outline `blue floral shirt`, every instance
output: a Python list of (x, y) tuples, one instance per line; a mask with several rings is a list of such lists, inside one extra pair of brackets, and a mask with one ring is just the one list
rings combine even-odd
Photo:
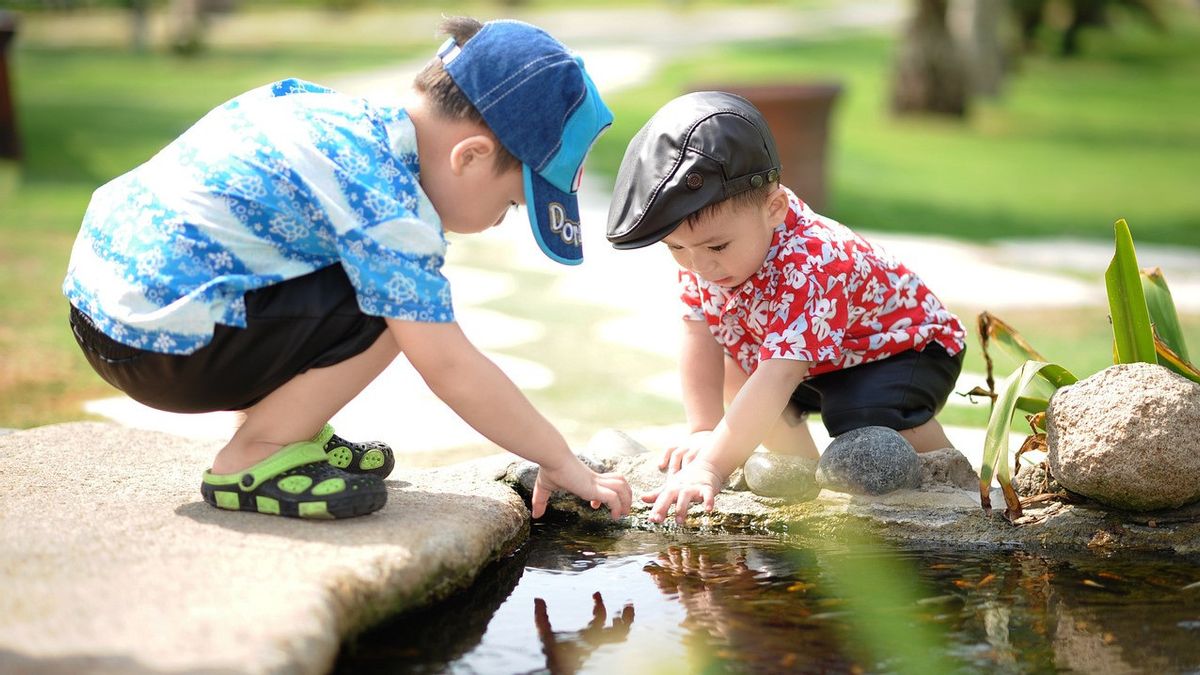
[(218, 107), (147, 162), (95, 191), (73, 249), (63, 291), (71, 303), (90, 316), (102, 331), (123, 344), (162, 353), (189, 354), (209, 343), (216, 323), (245, 328), (244, 293), (341, 263), (356, 291), (360, 308), (369, 315), (427, 322), (454, 321), (449, 285), (441, 271), (447, 246), (440, 220), (417, 181), (419, 171), (414, 126), (403, 108), (378, 107), (307, 82), (289, 79), (252, 90)]

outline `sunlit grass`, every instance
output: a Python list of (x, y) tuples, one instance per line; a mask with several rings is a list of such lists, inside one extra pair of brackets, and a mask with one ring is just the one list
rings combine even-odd
[(53, 49), (24, 44), (12, 59), (25, 158), (19, 167), (9, 162), (0, 167), (0, 334), (0, 427), (25, 427), (82, 417), (82, 401), (113, 392), (87, 367), (66, 326), (67, 305), (60, 290), (71, 246), (93, 189), (149, 158), (211, 108), (246, 90), (289, 75), (313, 79), (379, 65), (412, 52), (368, 49), (276, 49), (229, 51), (186, 60), (161, 54), (135, 55), (123, 49)]
[[(977, 107), (969, 123), (898, 122), (886, 114), (886, 84), (892, 43), (884, 37), (862, 36), (803, 44), (779, 41), (712, 49), (666, 65), (649, 83), (608, 98), (618, 118), (589, 161), (590, 174), (612, 177), (632, 133), (663, 103), (692, 83), (772, 81), (781, 78), (839, 80), (846, 89), (835, 110), (829, 215), (863, 229), (927, 232), (972, 239), (1069, 234), (1107, 238), (1118, 215), (1137, 223), (1137, 241), (1200, 245), (1200, 213), (1192, 196), (1200, 165), (1200, 90), (1200, 28), (1194, 18), (1161, 36), (1135, 26), (1093, 34), (1089, 58), (1069, 62), (1043, 57), (1027, 59), (1002, 100)], [(349, 72), (373, 69), (424, 54), (433, 38), (431, 29), (419, 48), (411, 36), (389, 45), (373, 38), (359, 43), (337, 30), (326, 44), (303, 47), (264, 40), (219, 47), (196, 59), (181, 59), (158, 52), (135, 56), (118, 42), (81, 49), (18, 41), (12, 60), (20, 121), (27, 154), (23, 169), (0, 169), (0, 402), (0, 426), (27, 426), (80, 417), (79, 400), (111, 392), (83, 363), (64, 324), (65, 306), (59, 290), (72, 241), (92, 190), (146, 159), (212, 107), (249, 88), (289, 75), (320, 81)], [(490, 308), (546, 323), (546, 339), (510, 352), (537, 360), (557, 371), (557, 385), (531, 395), (551, 416), (580, 421), (581, 428), (679, 422), (678, 405), (635, 391), (643, 377), (664, 367), (655, 358), (635, 353), (612, 354), (612, 348), (588, 338), (588, 328), (601, 317), (584, 299), (571, 303), (555, 298), (534, 274), (517, 274), (521, 296), (493, 303)], [(1096, 372), (1112, 358), (1103, 310), (1001, 313), (1050, 357), (1079, 373)], [(947, 423), (984, 426), (986, 405), (944, 411)], [(1184, 316), (1184, 330), (1195, 344), (1200, 336), (1200, 318)], [(966, 368), (980, 373), (983, 367), (973, 335)], [(479, 255), (482, 267), (494, 259)]]
[(766, 42), (709, 50), (664, 68), (650, 83), (611, 98), (618, 120), (596, 149), (595, 172), (614, 174), (628, 140), (660, 104), (700, 83), (836, 81), (844, 86), (833, 123), (830, 202), (825, 214), (864, 229), (931, 233), (980, 240), (1030, 236), (1110, 237), (1112, 223), (1121, 216), (1136, 224), (1138, 241), (1200, 246), (1200, 213), (1193, 193), (1200, 169), (1200, 91), (1200, 19), (1186, 13), (1163, 35), (1141, 26), (1120, 24), (1114, 33), (1093, 33), (1088, 58), (1068, 61), (1050, 57), (1026, 58), (1001, 99), (978, 104), (968, 122), (896, 120), (887, 111), (887, 86), (894, 43), (889, 38), (869, 36), (819, 42)]

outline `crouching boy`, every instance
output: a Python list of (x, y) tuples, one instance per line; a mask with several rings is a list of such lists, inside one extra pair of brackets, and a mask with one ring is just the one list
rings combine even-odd
[[(414, 82), (415, 103), (407, 108), (378, 106), (305, 81), (285, 80), (251, 91), (216, 108), (149, 161), (97, 190), (87, 211), (64, 284), (73, 332), (89, 363), (106, 381), (150, 407), (176, 412), (243, 411), (245, 420), (202, 475), (201, 494), (214, 507), (297, 517), (345, 518), (382, 509), (388, 495), (382, 481), (395, 463), (390, 447), (349, 442), (334, 434), (327, 421), (402, 352), (437, 396), (489, 440), (542, 466), (533, 495), (533, 516), (541, 516), (551, 490), (565, 489), (620, 517), (630, 509), (630, 488), (621, 475), (593, 473), (571, 453), (565, 441), (500, 370), (474, 347), (455, 323), (448, 280), (442, 275), (447, 232), (476, 233), (500, 224), (510, 207), (525, 204), (539, 245), (555, 260), (569, 264), (581, 260), (576, 194), (578, 173), (591, 144), (613, 119), (578, 58), (547, 33), (525, 23), (458, 18), (442, 26), (451, 37)], [(398, 423), (418, 425), (396, 401)]]
[(687, 312), (680, 362), (684, 406), (691, 435), (665, 452), (661, 466), (672, 472), (663, 486), (642, 499), (653, 504), (650, 519), (662, 523), (672, 506), (681, 524), (693, 502), (711, 511), (715, 497), (732, 471), (746, 461), (761, 443), (771, 451), (817, 458), (818, 452), (805, 424), (806, 413), (818, 411), (831, 437), (865, 426), (885, 426), (899, 431), (919, 453), (951, 446), (936, 418), (961, 370), (964, 328), (912, 271), (841, 224), (817, 214), (780, 182), (781, 167), (772, 135), (759, 112), (746, 99), (724, 92), (700, 92), (679, 97), (662, 107), (631, 141), (621, 165), (608, 221), (608, 240), (620, 250), (663, 242), (681, 268), (679, 276)]

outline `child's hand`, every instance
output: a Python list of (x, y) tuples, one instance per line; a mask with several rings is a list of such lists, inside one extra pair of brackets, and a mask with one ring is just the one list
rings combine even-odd
[(641, 498), (643, 502), (654, 504), (647, 519), (653, 522), (660, 523), (664, 522), (672, 505), (675, 507), (675, 520), (680, 526), (685, 523), (689, 506), (694, 503), (701, 504), (706, 512), (710, 512), (714, 509), (715, 496), (721, 489), (725, 480), (713, 466), (703, 459), (691, 461), (680, 471), (670, 475), (662, 487), (657, 491), (645, 494)]
[(680, 443), (665, 450), (658, 466), (659, 470), (666, 470), (668, 474), (673, 474), (679, 471), (693, 460), (708, 443), (713, 431), (699, 431), (692, 433)]
[(629, 514), (632, 501), (632, 491), (627, 481), (622, 475), (614, 473), (599, 474), (591, 470), (572, 454), (569, 461), (562, 466), (551, 469), (545, 466), (540, 467), (532, 496), (532, 518), (539, 518), (544, 514), (549, 498), (553, 492), (560, 489), (568, 491), (589, 502), (593, 509), (598, 508), (602, 503), (610, 509), (612, 520), (617, 520)]

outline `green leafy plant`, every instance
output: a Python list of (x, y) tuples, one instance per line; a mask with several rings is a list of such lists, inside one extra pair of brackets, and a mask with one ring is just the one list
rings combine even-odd
[[(987, 368), (987, 389), (977, 388), (970, 393), (990, 396), (992, 409), (987, 428), (980, 478), (981, 504), (987, 513), (991, 511), (990, 490), (993, 478), (999, 483), (1006, 502), (1005, 516), (1011, 521), (1022, 516), (1022, 504), (1013, 487), (1009, 463), (1008, 440), (1013, 418), (1018, 409), (1026, 413), (1031, 432), (1017, 453), (1014, 463), (1025, 450), (1045, 448), (1045, 413), (1051, 396), (1058, 388), (1075, 383), (1079, 378), (1061, 366), (1050, 362), (1033, 348), (1016, 330), (995, 316), (985, 312), (978, 316), (978, 330)], [(1104, 274), (1114, 339), (1114, 364), (1141, 362), (1160, 364), (1200, 384), (1200, 371), (1190, 362), (1172, 297), (1160, 269), (1139, 270), (1131, 234), (1125, 219), (1115, 223), (1115, 250), (1113, 259)], [(993, 364), (988, 351), (989, 345), (996, 345), (1022, 364), (994, 389)]]

